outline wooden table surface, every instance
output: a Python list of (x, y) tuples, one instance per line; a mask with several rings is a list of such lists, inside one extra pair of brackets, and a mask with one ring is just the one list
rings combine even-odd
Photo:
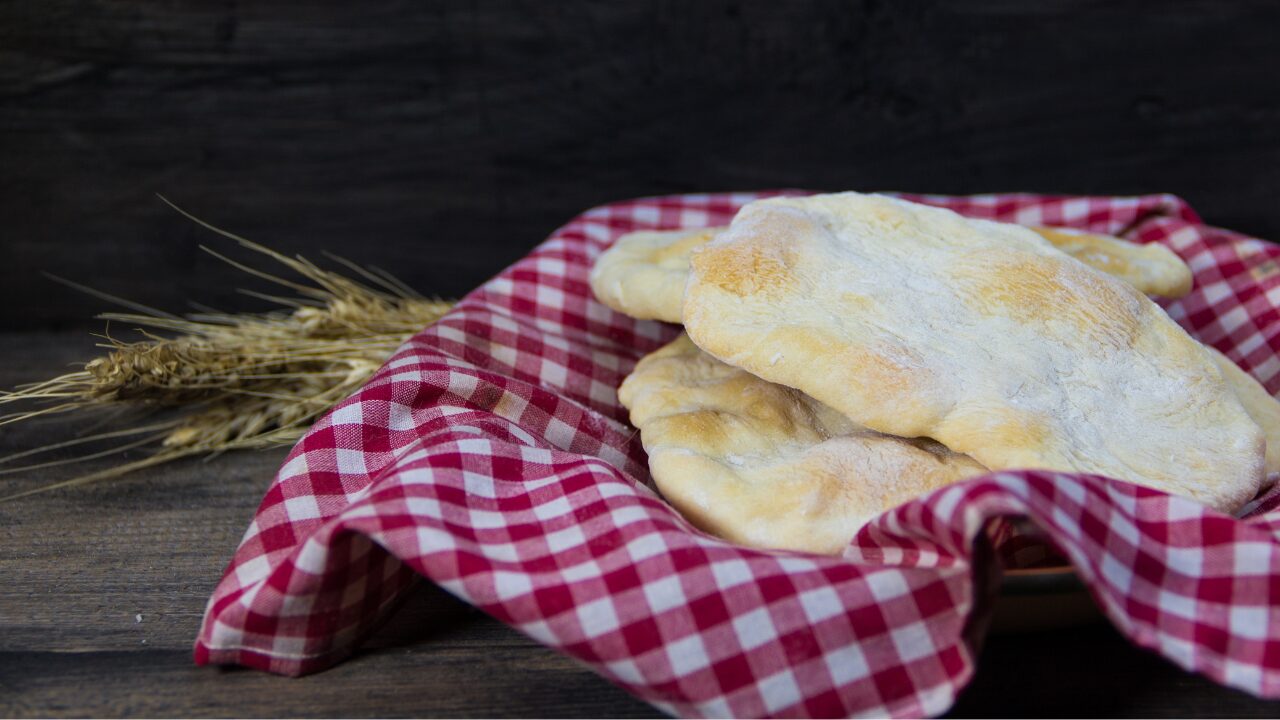
[(211, 237), (154, 198), (163, 195), (210, 222), (281, 250), (318, 259), (322, 249), (391, 269), (413, 288), (454, 297), (481, 283), (571, 217), (594, 205), (642, 195), (786, 187), (957, 193), (1004, 191), (1116, 194), (1171, 192), (1183, 196), (1211, 223), (1268, 238), (1280, 238), (1280, 180), (1279, 3), (1250, 1), (1020, 0), (601, 2), (594, 0), (477, 3), (472, 0), (257, 0), (248, 3), (181, 0), (14, 0), (0, 3), (0, 250), (0, 329), (42, 330), (92, 315), (101, 304), (77, 293), (61, 292), (38, 273), (45, 270), (154, 307), (181, 310), (190, 299), (226, 310), (260, 306), (234, 293), (243, 278), (197, 251)]
[[(390, 622), (354, 657), (327, 672), (294, 680), (245, 669), (198, 668), (191, 661), (191, 647), (206, 602), (285, 451), (231, 454), (209, 462), (194, 460), (144, 472), (126, 480), (39, 495), (0, 506), (0, 716), (648, 716), (656, 712), (565, 656), (545, 648), (423, 581)], [(956, 716), (1280, 716), (1280, 703), (1266, 703), (1182, 672), (1154, 655), (1133, 648), (1102, 623), (1078, 629), (988, 637), (976, 677), (952, 712)], [(84, 332), (0, 334), (0, 388), (41, 378), (91, 351)], [(0, 430), (0, 456), (66, 437), (62, 424), (46, 421)], [(21, 490), (67, 474), (62, 470), (0, 476), (0, 491)]]
[[(102, 307), (100, 301), (58, 288), (38, 273), (46, 270), (152, 306), (181, 312), (189, 299), (232, 311), (261, 305), (233, 293), (245, 278), (197, 251), (210, 237), (154, 198), (158, 191), (210, 221), (289, 253), (332, 251), (390, 269), (422, 291), (458, 296), (516, 258), (574, 214), (601, 202), (658, 193), (779, 187), (967, 193), (1000, 190), (1115, 194), (1166, 191), (1182, 194), (1212, 223), (1271, 238), (1279, 236), (1280, 94), (1275, 92), (1280, 5), (1257, 2), (950, 1), (841, 3), (717, 0), (695, 3), (518, 3), (259, 0), (255, 2), (20, 0), (0, 5), (0, 388), (45, 377), (93, 352), (87, 333), (68, 330)], [(116, 482), (0, 504), (0, 715), (553, 715), (649, 715), (653, 711), (580, 666), (424, 584), (358, 657), (304, 680), (193, 666), (190, 649), (205, 605), (282, 457), (284, 450), (179, 463)], [(1183, 673), (1100, 625), (1077, 630), (990, 638), (955, 715), (1279, 715), (1280, 709)], [(47, 422), (0, 429), (0, 457), (66, 437), (63, 425)], [(0, 476), (0, 494), (70, 475), (60, 470)]]

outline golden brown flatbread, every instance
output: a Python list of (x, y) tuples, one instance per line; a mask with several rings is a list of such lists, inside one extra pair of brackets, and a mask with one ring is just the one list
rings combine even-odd
[(689, 257), (693, 250), (709, 241), (720, 228), (629, 233), (621, 238), (593, 264), (589, 280), (594, 294), (606, 306), (637, 319), (679, 322), (684, 287), (688, 277)]
[(1276, 474), (1280, 473), (1280, 403), (1255, 379), (1223, 354), (1210, 346), (1205, 346), (1220, 369), (1224, 378), (1249, 415), (1262, 430), (1266, 438), (1266, 449), (1265, 462), (1267, 475), (1272, 482)]
[(1192, 275), (1190, 269), (1178, 256), (1166, 247), (1156, 244), (1135, 244), (1113, 236), (1094, 234), (1074, 229), (1050, 227), (1033, 227), (1032, 229), (1051, 243), (1058, 249), (1090, 266), (1126, 281), (1141, 292), (1154, 296), (1172, 299), (1183, 297), (1192, 289)]
[[(681, 302), (688, 275), (689, 258), (693, 251), (705, 244), (724, 228), (714, 227), (692, 230), (634, 232), (624, 235), (596, 261), (590, 277), (592, 289), (598, 299), (612, 309), (638, 319), (654, 319), (672, 323), (681, 323)], [(1158, 297), (1179, 298), (1191, 290), (1192, 278), (1190, 270), (1178, 256), (1163, 246), (1135, 244), (1120, 238), (1064, 228), (1034, 227), (1034, 231), (1064, 252), (1091, 266), (1125, 280), (1142, 292)]]
[(880, 513), (946, 484), (987, 472), (980, 464), (932, 442), (891, 437), (859, 428), (842, 415), (791, 388), (773, 384), (710, 357), (682, 335), (672, 343), (643, 358), (619, 389), (619, 398), (629, 410), (632, 423), (640, 429), (654, 481), (668, 501), (697, 527), (744, 545), (823, 553), (839, 553), (862, 525)]
[(718, 238), (695, 251), (681, 315), (693, 342), (719, 359), (769, 381), (795, 388), (872, 430), (902, 437), (930, 437), (992, 469), (1039, 468), (1104, 474), (1188, 497), (1229, 512), (1252, 498), (1263, 481), (1264, 438), (1207, 353), (1147, 297), (1125, 283), (1073, 259), (1024, 227), (964, 218), (949, 211), (882, 196), (842, 193), (801, 198), (776, 198), (748, 204)]

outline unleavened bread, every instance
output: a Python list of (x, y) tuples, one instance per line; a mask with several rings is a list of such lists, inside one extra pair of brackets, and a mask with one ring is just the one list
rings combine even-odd
[[(688, 275), (689, 259), (693, 251), (710, 241), (724, 227), (713, 227), (693, 230), (647, 231), (624, 234), (598, 259), (591, 272), (590, 281), (594, 294), (606, 306), (635, 318), (680, 323), (682, 298)], [(1164, 298), (1180, 298), (1191, 290), (1192, 276), (1186, 264), (1169, 249), (1159, 245), (1139, 245), (1120, 238), (1064, 228), (1034, 227), (1032, 229), (1061, 250), (1091, 266), (1127, 281), (1141, 292)]]
[[(726, 228), (713, 227), (704, 229), (642, 232), (625, 234), (601, 257), (592, 274), (593, 291), (610, 307), (633, 317), (679, 323), (684, 288), (687, 281), (691, 254)], [(1192, 282), (1190, 270), (1183, 261), (1165, 247), (1157, 245), (1140, 245), (1115, 237), (1056, 227), (1031, 227), (1058, 249), (1093, 267), (1124, 280), (1146, 294), (1171, 298), (1181, 297), (1189, 292)], [(1225, 378), (1246, 409), (1267, 435), (1266, 467), (1268, 475), (1280, 473), (1280, 404), (1251, 377), (1214, 349)]]
[(757, 201), (742, 209), (728, 229), (694, 253), (681, 316), (693, 341), (713, 356), (762, 378), (800, 390), (865, 427), (891, 435), (932, 438), (992, 469), (1042, 468), (1103, 474), (1186, 496), (1228, 512), (1252, 498), (1263, 481), (1264, 435), (1235, 397), (1210, 355), (1141, 292), (1064, 254), (1034, 232), (1018, 226), (964, 218), (952, 212), (883, 196), (842, 194)]
[(1268, 483), (1274, 481), (1280, 473), (1280, 402), (1267, 392), (1259, 382), (1219, 351), (1209, 346), (1204, 346), (1213, 358), (1231, 389), (1246, 411), (1263, 432), (1266, 439), (1265, 468)]
[(1092, 267), (1125, 281), (1147, 295), (1172, 299), (1181, 298), (1191, 291), (1193, 278), (1190, 269), (1183, 260), (1167, 247), (1157, 244), (1137, 244), (1113, 236), (1090, 233), (1070, 228), (1052, 227), (1031, 227), (1034, 231), (1061, 251)]
[(681, 303), (689, 272), (689, 258), (694, 249), (708, 243), (721, 228), (707, 228), (692, 230), (636, 232), (624, 235), (599, 257), (592, 267), (589, 280), (593, 293), (606, 306), (637, 319), (680, 323)]
[(840, 553), (861, 526), (880, 513), (944, 485), (988, 471), (979, 464), (934, 442), (890, 437), (858, 427), (846, 417), (794, 389), (770, 383), (707, 355), (682, 334), (674, 342), (643, 358), (619, 388), (619, 397), (642, 436), (653, 478), (666, 499), (696, 526), (732, 541), (751, 546), (823, 553)]

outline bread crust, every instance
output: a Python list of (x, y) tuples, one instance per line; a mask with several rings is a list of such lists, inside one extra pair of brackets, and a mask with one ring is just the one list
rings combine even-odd
[(710, 241), (720, 227), (691, 230), (634, 232), (623, 236), (597, 259), (589, 275), (589, 284), (598, 300), (612, 309), (638, 319), (679, 323), (684, 286), (688, 277), (689, 258), (692, 250)]
[(710, 357), (684, 335), (641, 360), (619, 389), (619, 398), (627, 409), (648, 453), (652, 477), (666, 499), (697, 527), (734, 542), (751, 546), (828, 554), (839, 553), (865, 523), (884, 511), (950, 483), (987, 472), (978, 462), (932, 442), (891, 437), (860, 428), (842, 415), (791, 388), (773, 384)]
[(1018, 226), (964, 218), (950, 211), (883, 196), (841, 193), (800, 198), (773, 198), (746, 205), (727, 231), (694, 252), (681, 314), (692, 341), (715, 357), (772, 382), (796, 388), (871, 430), (904, 437), (930, 437), (992, 469), (1037, 468), (1102, 474), (1180, 494), (1229, 513), (1253, 497), (1263, 482), (1264, 438), (1207, 352), (1141, 292), (1064, 254), (1036, 233)]
[[(688, 275), (689, 259), (693, 251), (710, 241), (723, 227), (690, 230), (633, 232), (623, 235), (598, 259), (591, 272), (590, 283), (597, 298), (608, 307), (635, 318), (680, 323), (683, 293)], [(1060, 250), (1097, 269), (1120, 278), (1146, 294), (1173, 299), (1184, 296), (1192, 287), (1192, 275), (1186, 264), (1173, 252), (1160, 245), (1139, 245), (1116, 237), (1057, 227), (1032, 227), (1035, 231)]]
[(1156, 244), (1138, 244), (1108, 235), (1096, 234), (1068, 228), (1039, 226), (1030, 228), (1061, 251), (1094, 268), (1123, 280), (1144, 294), (1170, 299), (1181, 298), (1191, 291), (1193, 279), (1189, 267), (1169, 248)]
[(1225, 355), (1210, 346), (1205, 346), (1222, 373), (1224, 378), (1248, 414), (1262, 430), (1266, 439), (1265, 465), (1268, 484), (1274, 482), (1280, 473), (1280, 403), (1254, 378), (1237, 365)]

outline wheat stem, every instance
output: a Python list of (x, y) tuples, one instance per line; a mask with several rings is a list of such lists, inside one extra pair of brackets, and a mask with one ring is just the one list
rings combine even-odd
[[(53, 414), (104, 408), (173, 407), (178, 417), (163, 423), (126, 427), (32, 449), (0, 459), (0, 464), (37, 454), (103, 440), (150, 433), (125, 445), (83, 456), (0, 470), (0, 475), (56, 467), (150, 445), (154, 446), (147, 458), (4, 497), (3, 502), (46, 490), (82, 485), (195, 454), (211, 457), (228, 450), (269, 447), (294, 442), (319, 415), (355, 390), (413, 334), (440, 317), (452, 303), (423, 297), (384, 270), (361, 267), (344, 258), (328, 256), (367, 283), (325, 270), (303, 257), (290, 257), (208, 224), (161, 197), (163, 201), (192, 221), (299, 274), (307, 283), (292, 281), (209, 250), (211, 254), (250, 275), (295, 291), (297, 298), (244, 290), (245, 294), (275, 303), (276, 310), (254, 314), (229, 314), (204, 308), (199, 314), (174, 315), (59, 279), (65, 284), (134, 311), (101, 314), (108, 325), (98, 345), (105, 354), (83, 365), (82, 369), (0, 393), (0, 405), (21, 402), (52, 404), (0, 416), (1, 425)], [(130, 343), (110, 335), (112, 322), (135, 326), (141, 339)]]

